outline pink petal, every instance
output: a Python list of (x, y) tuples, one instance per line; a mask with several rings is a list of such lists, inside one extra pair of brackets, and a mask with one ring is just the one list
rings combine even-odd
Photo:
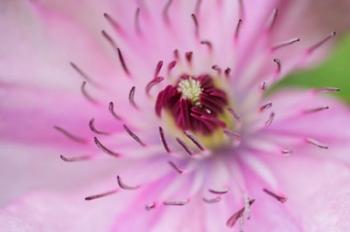
[[(350, 223), (348, 219), (349, 215), (349, 210), (350, 206), (349, 199), (350, 190), (348, 186), (349, 181), (349, 177), (334, 182), (328, 185), (324, 185), (316, 192), (322, 193), (322, 195), (317, 197), (311, 197), (308, 200), (309, 207), (305, 211), (303, 214), (304, 217), (305, 229), (309, 231), (327, 231), (335, 229), (339, 231), (346, 231), (350, 227)], [(338, 189), (338, 191), (333, 191), (334, 189)]]
[(72, 69), (68, 63), (75, 62), (94, 79), (106, 77), (106, 79), (114, 77), (110, 67), (114, 67), (112, 61), (101, 45), (104, 44), (99, 31), (92, 33), (81, 25), (71, 17), (61, 12), (55, 11), (42, 5), (37, 1), (14, 2), (10, 1), (1, 16), (1, 20), (0, 24), (2, 29), (1, 43), (5, 49), (0, 49), (2, 61), (0, 65), (1, 77), (2, 80), (21, 81), (21, 83), (34, 83), (38, 85), (70, 88), (75, 84), (81, 83), (81, 78)]
[[(0, 110), (2, 121), (0, 125), (0, 136), (3, 140), (20, 141), (24, 143), (46, 145), (50, 144), (63, 146), (67, 148), (71, 148), (75, 147), (81, 149), (89, 143), (93, 134), (89, 128), (89, 119), (95, 118), (97, 124), (101, 130), (106, 130), (110, 132), (115, 132), (116, 121), (108, 111), (107, 104), (104, 112), (99, 108), (87, 101), (77, 90), (77, 95), (67, 91), (52, 91), (35, 88), (30, 89), (17, 86), (9, 85), (5, 87), (0, 87), (0, 92), (2, 99), (8, 99), (0, 103)], [(73, 135), (76, 139), (72, 139), (65, 135), (60, 128)]]
[(298, 151), (298, 153), (287, 158), (285, 157), (278, 158), (265, 155), (266, 161), (274, 171), (288, 199), (289, 204), (287, 204), (289, 210), (299, 219), (303, 226), (303, 229), (307, 231), (325, 231), (329, 230), (341, 231), (345, 231), (349, 224), (347, 219), (348, 213), (348, 200), (349, 188), (347, 183), (349, 180), (349, 175), (348, 168), (342, 163), (332, 161), (332, 156), (341, 156), (349, 153), (349, 148), (344, 148), (333, 152), (328, 159), (319, 157), (317, 150), (305, 149)]
[[(70, 232), (77, 231), (109, 231), (110, 228), (116, 213), (120, 210), (121, 203), (114, 195), (101, 199), (89, 202), (84, 200), (84, 196), (82, 192), (78, 193), (72, 194), (57, 194), (39, 193), (31, 194), (2, 210), (0, 216), (0, 227), (4, 230), (9, 231), (13, 228), (19, 228), (12, 231), (23, 231), (22, 228), (29, 228), (29, 231), (62, 231), (62, 230)], [(124, 203), (128, 201), (127, 198), (123, 198)]]
[[(272, 186), (271, 183), (263, 172), (269, 172), (276, 176), (276, 174), (270, 167), (269, 162), (263, 160), (265, 166), (253, 166), (244, 162), (240, 165), (243, 171), (245, 178), (247, 187), (246, 191), (250, 199), (255, 199), (254, 203), (250, 208), (250, 219), (245, 219), (243, 228), (254, 231), (256, 230), (267, 231), (279, 231), (283, 230), (290, 231), (300, 231), (302, 224), (298, 219), (289, 209), (289, 195), (282, 191), (285, 191), (280, 183), (278, 182)], [(244, 156), (252, 156), (252, 159), (256, 159), (258, 154), (249, 154), (249, 153)], [(279, 199), (283, 197), (283, 201)], [(265, 171), (261, 169), (266, 169)]]
[(350, 130), (345, 129), (350, 114), (350, 110), (345, 106), (338, 102), (330, 98), (325, 97), (320, 94), (312, 90), (308, 91), (284, 91), (271, 97), (271, 101), (273, 105), (273, 110), (276, 114), (275, 120), (270, 127), (265, 130), (268, 131), (273, 131), (282, 136), (289, 136), (303, 138), (309, 137), (320, 140), (324, 143), (333, 144), (342, 143), (350, 140)]
[[(60, 152), (54, 149), (32, 146), (32, 147), (7, 144), (2, 143), (0, 146), (2, 153), (0, 157), (0, 168), (2, 172), (0, 183), (7, 191), (3, 191), (0, 197), (0, 205), (8, 204), (17, 198), (22, 197), (31, 192), (40, 189), (49, 189), (58, 192), (65, 192), (81, 190), (83, 187), (89, 190), (84, 194), (90, 194), (95, 189), (89, 189), (94, 183), (98, 183), (107, 176), (114, 176), (116, 167), (120, 166), (116, 162), (112, 162), (114, 158), (108, 159), (102, 159), (91, 161), (78, 162), (72, 163), (64, 162), (59, 158)], [(76, 153), (70, 153), (64, 154), (69, 157), (82, 154), (78, 152)], [(97, 189), (96, 191), (102, 191)]]

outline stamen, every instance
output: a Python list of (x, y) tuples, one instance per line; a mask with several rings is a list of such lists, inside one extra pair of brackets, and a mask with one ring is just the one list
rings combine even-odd
[(327, 145), (323, 144), (320, 142), (312, 138), (306, 138), (306, 142), (310, 144), (320, 148), (323, 149), (328, 149), (329, 147)]
[(139, 10), (141, 10), (139, 6), (136, 10), (135, 15), (135, 30), (137, 35), (142, 35), (142, 32), (140, 24), (140, 15), (141, 11)]
[(183, 148), (187, 153), (189, 156), (192, 156), (193, 154), (191, 151), (186, 145), (180, 138), (176, 138), (176, 140)]
[(88, 82), (96, 86), (97, 86), (97, 82), (96, 84), (86, 73), (73, 62), (70, 62), (70, 66), (84, 79)]
[(96, 128), (94, 124), (95, 119), (93, 117), (89, 122), (89, 127), (91, 131), (97, 134), (102, 135), (109, 135), (109, 133), (98, 130)]
[(203, 200), (204, 202), (210, 204), (217, 203), (221, 201), (221, 197), (219, 196), (217, 196), (213, 198), (205, 198), (204, 196)]
[(134, 186), (127, 185), (124, 183), (119, 175), (117, 175), (117, 180), (119, 187), (125, 190), (136, 190), (140, 188), (141, 186), (138, 185)]
[(190, 139), (192, 143), (196, 145), (201, 151), (204, 151), (205, 149), (200, 143), (194, 136), (189, 133), (191, 132), (186, 131), (183, 133), (187, 136), (186, 137)]
[(82, 94), (83, 94), (83, 95), (90, 103), (94, 104), (98, 104), (97, 100), (95, 99), (87, 92), (86, 87), (87, 82), (85, 81), (83, 81), (83, 82), (80, 89)]
[(118, 120), (121, 121), (122, 119), (120, 116), (115, 113), (114, 108), (114, 103), (113, 102), (109, 102), (109, 110), (113, 117)]
[(288, 155), (292, 154), (292, 150), (288, 149), (282, 149), (281, 152), (283, 155)]
[(221, 195), (225, 194), (229, 192), (229, 190), (220, 190), (208, 189), (209, 192), (213, 194)]
[(107, 13), (104, 13), (104, 17), (107, 21), (119, 34), (124, 35), (125, 35), (125, 31), (124, 30), (118, 22)]
[(107, 41), (113, 49), (117, 52), (118, 48), (116, 43), (110, 35), (104, 30), (102, 30), (102, 35)]
[(332, 33), (314, 45), (312, 46), (308, 49), (307, 48), (307, 52), (308, 54), (312, 53), (327, 42), (331, 39), (336, 36), (336, 32), (332, 32)]
[(180, 57), (178, 49), (176, 49), (173, 51), (174, 57), (176, 61), (179, 60)]
[(149, 211), (156, 208), (156, 203), (154, 202), (151, 203), (146, 205), (145, 208), (148, 212)]
[(136, 88), (134, 85), (130, 90), (129, 95), (129, 100), (130, 104), (136, 109), (139, 110), (139, 108), (135, 102), (135, 98), (134, 100)]
[(190, 200), (188, 199), (184, 201), (165, 201), (164, 200), (163, 205), (168, 206), (183, 206), (187, 204), (187, 202), (188, 204)]
[(197, 18), (195, 14), (194, 13), (192, 14), (191, 15), (194, 25), (195, 29), (195, 38), (198, 39), (199, 37), (199, 23)]
[(330, 109), (330, 107), (328, 106), (321, 106), (323, 107), (319, 107), (303, 111), (304, 114), (316, 113), (322, 111)]
[(320, 88), (313, 90), (317, 93), (330, 93), (339, 92), (340, 90), (340, 88), (332, 87), (323, 87), (325, 88)]
[(208, 50), (211, 52), (213, 50), (213, 46), (211, 42), (207, 40), (204, 40), (200, 42), (201, 44), (207, 46)]
[(280, 74), (281, 72), (282, 64), (281, 66), (281, 61), (278, 59), (276, 58), (272, 60), (275, 62), (276, 66), (276, 72), (275, 70), (276, 75)]
[(88, 201), (97, 199), (112, 195), (118, 192), (118, 190), (113, 190), (109, 191), (102, 193), (85, 197), (85, 200)]
[(129, 70), (126, 64), (125, 60), (121, 51), (120, 48), (117, 48), (118, 57), (122, 66), (123, 69), (126, 74), (130, 77), (131, 75)]
[(163, 65), (163, 61), (159, 61), (155, 69), (154, 77), (146, 86), (146, 93), (149, 97), (150, 96), (150, 92), (153, 87), (163, 81), (164, 79), (165, 78), (161, 77), (158, 76), (161, 70)]
[(165, 23), (169, 25), (170, 24), (169, 11), (170, 8), (173, 2), (173, 0), (168, 0), (166, 4), (163, 9), (163, 19)]
[(137, 4), (140, 8), (144, 10), (148, 17), (149, 11), (147, 5), (145, 2), (147, 1), (144, 0), (135, 0)]
[(268, 127), (271, 125), (275, 116), (275, 114), (276, 113), (272, 112), (271, 113), (268, 120), (266, 121), (265, 126)]
[(272, 47), (271, 50), (271, 51), (275, 51), (281, 48), (283, 48), (291, 45), (300, 41), (300, 38), (294, 38), (292, 39), (291, 39), (287, 41), (281, 43)]
[(163, 61), (162, 60), (158, 62), (156, 67), (155, 70), (154, 77), (158, 77), (159, 74), (161, 70), (163, 65)]
[(267, 85), (266, 81), (263, 81), (261, 84), (260, 89), (263, 91), (265, 91), (267, 87)]
[(168, 145), (165, 137), (164, 132), (162, 127), (159, 127), (159, 131), (161, 139), (163, 146), (167, 153), (170, 153), (171, 151)]
[(92, 157), (90, 156), (81, 156), (71, 157), (67, 157), (63, 155), (60, 155), (61, 160), (62, 160), (66, 162), (72, 162), (85, 161), (90, 159)]
[(168, 161), (168, 163), (174, 170), (180, 174), (184, 173), (182, 172), (184, 171), (180, 169), (174, 162), (170, 161)]
[(264, 188), (263, 191), (270, 196), (274, 198), (278, 201), (282, 203), (284, 203), (288, 200), (287, 199), (285, 196), (281, 195), (279, 195), (269, 190)]
[(278, 14), (279, 12), (277, 8), (276, 7), (273, 11), (272, 15), (271, 20), (269, 23), (268, 30), (269, 31), (271, 32), (274, 27), (274, 26), (276, 22), (276, 18), (277, 20)]
[(241, 223), (240, 227), (241, 227), (240, 229), (242, 230), (244, 222), (245, 219), (250, 220), (250, 211), (251, 211), (249, 202), (250, 198), (249, 200), (248, 196), (245, 195), (243, 200), (244, 202), (244, 211), (241, 219)]
[(173, 67), (174, 69), (177, 63), (177, 61), (173, 60), (175, 61), (170, 62), (168, 65), (168, 74), (172, 71)]
[[(235, 213), (227, 220), (226, 225), (231, 228), (235, 225), (239, 218), (240, 219), (242, 217), (245, 210), (245, 207), (243, 207)], [(249, 200), (248, 204), (249, 208), (255, 201), (256, 200), (253, 199)]]
[(260, 107), (259, 110), (261, 112), (265, 111), (271, 108), (272, 107), (272, 103), (270, 103), (272, 102), (268, 103)]
[(186, 60), (191, 66), (192, 62), (193, 52), (190, 51), (185, 53)]
[(241, 138), (241, 135), (238, 133), (231, 130), (225, 129), (224, 128), (224, 133), (229, 136), (232, 137), (239, 139)]
[(221, 75), (222, 70), (221, 69), (218, 65), (213, 65), (212, 68), (214, 70), (219, 74), (217, 75)]
[(119, 60), (124, 71), (129, 77), (131, 76), (130, 72), (126, 64), (123, 56), (121, 51), (118, 47), (116, 43), (113, 39), (106, 31), (102, 30), (102, 33), (103, 37), (107, 40), (110, 45), (118, 55)]
[(147, 144), (143, 143), (141, 139), (128, 127), (124, 124), (123, 125), (123, 126), (127, 133), (138, 143), (142, 146), (145, 147), (146, 145)]
[(234, 39), (235, 37), (235, 41), (237, 41), (239, 37), (240, 31), (243, 21), (242, 19), (239, 19), (237, 25), (236, 24), (235, 34)]
[(231, 72), (231, 68), (226, 68), (224, 72), (224, 73), (227, 79), (228, 77), (229, 79)]
[(162, 77), (155, 77), (154, 79), (149, 82), (146, 86), (146, 93), (149, 97), (150, 96), (150, 92), (152, 88), (163, 81), (165, 79)]
[(74, 141), (75, 142), (83, 144), (86, 144), (87, 142), (87, 140), (81, 137), (77, 136), (66, 130), (58, 126), (56, 126), (52, 127), (61, 133), (68, 138)]
[(235, 119), (238, 121), (240, 121), (240, 117), (235, 111), (233, 108), (228, 108), (228, 110), (232, 115), (234, 118)]
[(100, 149), (105, 153), (114, 157), (119, 158), (120, 156), (120, 154), (111, 150), (104, 145), (99, 141), (97, 137), (94, 137), (94, 141), (97, 147)]

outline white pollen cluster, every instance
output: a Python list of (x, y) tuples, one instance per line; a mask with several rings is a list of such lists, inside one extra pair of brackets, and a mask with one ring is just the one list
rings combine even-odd
[(199, 81), (191, 78), (185, 80), (181, 80), (178, 84), (178, 91), (182, 93), (182, 97), (186, 99), (188, 99), (193, 103), (198, 103), (200, 98), (200, 94), (202, 93), (202, 89)]

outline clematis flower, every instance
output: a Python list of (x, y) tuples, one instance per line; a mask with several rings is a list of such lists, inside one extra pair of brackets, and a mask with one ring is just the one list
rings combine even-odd
[(326, 95), (340, 90), (333, 87), (305, 90), (283, 90), (268, 95), (269, 88), (290, 71), (305, 67), (324, 57), (336, 33), (331, 30), (324, 32), (325, 27), (318, 27), (314, 30), (303, 30), (303, 16), (310, 26), (322, 16), (317, 12), (295, 18), (300, 9), (309, 9), (306, 3), (273, 0), (217, 1), (96, 1), (31, 1), (4, 1), (1, 5), (2, 46), (0, 52), (1, 92), (1, 116), (0, 133), (4, 157), (0, 167), (6, 175), (1, 176), (3, 209), (0, 213), (0, 227), (3, 231), (345, 231), (350, 226), (347, 218), (349, 210), (348, 159), (350, 133), (347, 128), (350, 113), (347, 107)]

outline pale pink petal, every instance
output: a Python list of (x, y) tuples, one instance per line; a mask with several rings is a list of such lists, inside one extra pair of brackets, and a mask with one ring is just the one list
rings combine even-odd
[(278, 14), (274, 31), (271, 43), (275, 44), (295, 38), (301, 39), (300, 41), (292, 45), (284, 47), (277, 52), (269, 59), (278, 58), (282, 64), (281, 74), (284, 75), (294, 70), (317, 64), (320, 60), (324, 59), (337, 40), (349, 31), (350, 21), (350, 17), (348, 13), (350, 6), (349, 2), (346, 0), (337, 1), (337, 4), (333, 4), (333, 2), (328, 0), (312, 1), (291, 1), (287, 0), (282, 2), (278, 7)]
[(328, 231), (329, 229), (339, 231), (345, 231), (349, 225), (347, 220), (348, 214), (348, 203), (347, 198), (349, 191), (346, 183), (349, 179), (348, 167), (341, 163), (332, 161), (332, 156), (340, 156), (348, 153), (350, 149), (339, 149), (329, 154), (330, 158), (320, 157), (317, 151), (310, 149), (305, 149), (299, 150), (296, 154), (289, 157), (284, 157), (278, 158), (265, 155), (266, 161), (273, 170), (277, 177), (290, 204), (287, 205), (289, 209), (300, 221), (305, 231)]
[[(59, 145), (65, 147), (84, 149), (85, 146), (90, 143), (93, 133), (89, 127), (89, 121), (95, 117), (95, 124), (97, 128), (111, 133), (118, 131), (118, 122), (111, 114), (108, 110), (108, 104), (100, 106), (99, 107), (86, 100), (79, 89), (75, 95), (68, 91), (46, 90), (35, 88), (32, 89), (14, 85), (7, 85), (0, 87), (1, 98), (7, 100), (0, 103), (0, 115), (1, 119), (0, 128), (0, 136), (2, 140), (19, 141), (26, 143), (42, 145)], [(62, 130), (67, 132), (74, 136), (74, 139), (69, 136), (65, 135)]]
[(117, 212), (121, 210), (122, 203), (128, 203), (127, 196), (124, 197), (122, 202), (114, 195), (107, 198), (93, 201), (85, 201), (83, 193), (79, 192), (74, 194), (60, 194), (42, 193), (39, 192), (30, 194), (2, 210), (0, 217), (0, 227), (4, 230), (18, 232), (28, 228), (29, 231), (65, 231), (69, 232), (78, 231), (109, 231), (114, 218)]
[(41, 5), (36, 1), (10, 1), (6, 6), (0, 16), (2, 32), (0, 53), (1, 57), (1, 63), (0, 68), (2, 80), (21, 81), (21, 83), (33, 83), (44, 86), (72, 88), (76, 84), (81, 83), (82, 79), (74, 71), (70, 66), (70, 62), (74, 62), (78, 65), (95, 80), (110, 80), (115, 74), (110, 67), (113, 67), (112, 60), (106, 49), (102, 48), (103, 40), (100, 31), (96, 31), (94, 36), (79, 24), (74, 18)]
[(272, 97), (271, 101), (273, 105), (272, 109), (276, 114), (276, 119), (268, 130), (277, 131), (282, 133), (285, 132), (291, 135), (309, 136), (314, 137), (323, 138), (330, 140), (330, 142), (337, 139), (342, 140), (350, 139), (350, 132), (342, 129), (348, 118), (348, 115), (350, 111), (348, 107), (331, 98), (323, 96), (310, 90), (311, 91), (285, 91)]
[[(256, 87), (260, 85), (264, 82), (268, 86), (277, 80), (285, 76), (293, 70), (307, 67), (318, 63), (324, 59), (337, 40), (343, 34), (347, 32), (350, 24), (350, 17), (346, 13), (350, 7), (347, 1), (339, 1), (339, 4), (334, 4), (330, 1), (322, 0), (324, 1), (281, 1), (276, 4), (274, 10), (270, 10), (270, 19), (265, 21), (268, 25), (274, 17), (272, 26), (269, 30), (261, 31), (259, 39), (249, 45), (249, 56), (242, 72), (239, 76), (243, 80), (239, 85), (238, 89), (244, 89), (252, 85)], [(278, 46), (284, 44), (286, 46)]]
[[(329, 0), (307, 1), (298, 0), (296, 1), (286, 1), (286, 4), (283, 5), (281, 15), (279, 15), (283, 18), (294, 18), (303, 17), (304, 20), (301, 21), (295, 20), (286, 21), (286, 26), (289, 25), (288, 31), (299, 34), (307, 40), (312, 39), (317, 39), (317, 36), (324, 34), (326, 34), (331, 31), (337, 31), (340, 35), (349, 31), (350, 22), (350, 18), (347, 13), (350, 7), (349, 1), (343, 0), (337, 1), (337, 4), (333, 4), (333, 2)], [(287, 31), (286, 27), (280, 31), (288, 32)]]
[[(3, 191), (0, 197), (0, 205), (3, 206), (13, 201), (17, 198), (22, 197), (30, 192), (40, 189), (48, 189), (60, 192), (76, 191), (86, 187), (89, 191), (84, 192), (86, 195), (91, 194), (94, 189), (90, 189), (90, 186), (103, 180), (106, 176), (110, 176), (112, 181), (115, 174), (116, 167), (120, 166), (114, 158), (97, 159), (71, 163), (62, 161), (60, 158), (61, 152), (51, 148), (39, 147), (32, 146), (32, 147), (0, 143), (1, 152), (0, 159), (0, 167), (2, 174), (0, 180), (0, 186), (6, 186), (6, 191)], [(78, 152), (69, 152), (63, 154), (69, 157), (74, 157), (86, 154)], [(98, 191), (104, 191), (105, 189), (95, 190)]]
[[(344, 130), (344, 125), (347, 124), (349, 109), (340, 103), (328, 97), (322, 96), (320, 90), (310, 90), (308, 91), (284, 91), (273, 96), (269, 100), (272, 104), (271, 111), (275, 113), (274, 119), (270, 126), (262, 128), (257, 135), (258, 140), (264, 139), (265, 149), (270, 144), (274, 144), (272, 149), (276, 152), (282, 154), (284, 149), (291, 152), (301, 146), (305, 146), (312, 147), (319, 150), (320, 154), (326, 155), (339, 146), (342, 146), (350, 141), (350, 134), (348, 130)], [(347, 159), (345, 153), (343, 157), (336, 158)], [(261, 136), (264, 132), (263, 139)]]
[[(330, 231), (335, 228), (339, 231), (346, 231), (350, 227), (349, 216), (349, 207), (350, 209), (349, 201), (349, 197), (350, 191), (348, 185), (349, 181), (349, 177), (339, 180), (335, 181), (329, 184), (324, 184), (316, 193), (322, 193), (322, 195), (318, 194), (318, 197), (311, 196), (307, 201), (309, 206), (302, 215), (303, 215), (303, 221), (305, 230), (312, 232), (321, 231)], [(334, 191), (335, 188), (338, 191)]]

